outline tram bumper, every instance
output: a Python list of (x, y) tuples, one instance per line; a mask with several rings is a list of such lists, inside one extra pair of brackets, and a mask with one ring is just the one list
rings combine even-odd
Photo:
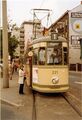
[(67, 92), (69, 88), (69, 85), (45, 85), (33, 84), (32, 87), (35, 91), (46, 93), (54, 93), (57, 92), (55, 93), (62, 92)]

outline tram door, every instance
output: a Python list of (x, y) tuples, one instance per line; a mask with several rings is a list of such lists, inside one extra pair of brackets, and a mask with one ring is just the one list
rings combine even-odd
[(30, 87), (32, 87), (32, 57), (30, 57), (28, 58), (28, 62), (29, 64), (27, 66), (28, 71), (27, 69), (28, 76), (27, 74), (28, 77), (26, 78), (28, 78), (27, 83), (29, 86)]
[(29, 86), (32, 87), (32, 58), (33, 54), (31, 50), (28, 54), (29, 58), (28, 56), (29, 63), (29, 67), (28, 65), (29, 69), (28, 67), (29, 71)]

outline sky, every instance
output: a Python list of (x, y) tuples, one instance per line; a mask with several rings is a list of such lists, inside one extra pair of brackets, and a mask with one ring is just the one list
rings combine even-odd
[[(32, 9), (48, 9), (53, 10), (49, 13), (51, 14), (49, 21), (48, 19), (48, 24), (47, 21), (47, 17), (44, 18), (45, 15), (46, 17), (48, 13), (47, 12), (43, 14), (41, 11), (38, 15), (37, 13), (37, 16), (38, 18), (43, 20), (42, 21), (43, 26), (47, 27), (53, 23), (67, 11), (67, 10), (71, 10), (72, 9), (80, 4), (81, 0), (7, 0), (7, 11), (8, 21), (11, 21), (11, 23), (16, 23), (18, 27), (19, 26), (23, 23), (22, 22), (30, 20), (34, 19), (33, 18), (33, 13)], [(0, 5), (0, 10), (1, 8), (1, 4)], [(45, 19), (42, 19), (43, 18)], [(0, 1), (1, 2), (1, 0)]]

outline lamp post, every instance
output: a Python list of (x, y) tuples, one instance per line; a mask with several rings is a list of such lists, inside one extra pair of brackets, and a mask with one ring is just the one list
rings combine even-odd
[(3, 32), (3, 88), (8, 88), (9, 87), (9, 83), (8, 70), (8, 33), (7, 29), (8, 31), (7, 26), (7, 1), (6, 0), (2, 0), (2, 16), (3, 20), (2, 18)]

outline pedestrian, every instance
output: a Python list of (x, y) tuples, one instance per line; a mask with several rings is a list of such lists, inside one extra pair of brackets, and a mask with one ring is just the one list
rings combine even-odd
[(53, 51), (51, 55), (52, 60), (53, 64), (58, 64), (59, 63), (58, 58), (58, 53), (57, 49), (53, 49)]
[(19, 94), (24, 94), (23, 90), (24, 86), (24, 73), (23, 66), (24, 65), (20, 66), (19, 71), (19, 81), (18, 79), (19, 87)]
[(14, 72), (14, 66), (15, 64), (13, 59), (12, 64), (12, 75)]
[(23, 67), (24, 73), (24, 83), (26, 79), (26, 74), (25, 67)]
[(43, 48), (41, 48), (39, 52), (39, 63), (40, 65), (44, 65), (45, 63), (45, 49)]
[(10, 60), (9, 63), (9, 80), (12, 80), (12, 64)]

